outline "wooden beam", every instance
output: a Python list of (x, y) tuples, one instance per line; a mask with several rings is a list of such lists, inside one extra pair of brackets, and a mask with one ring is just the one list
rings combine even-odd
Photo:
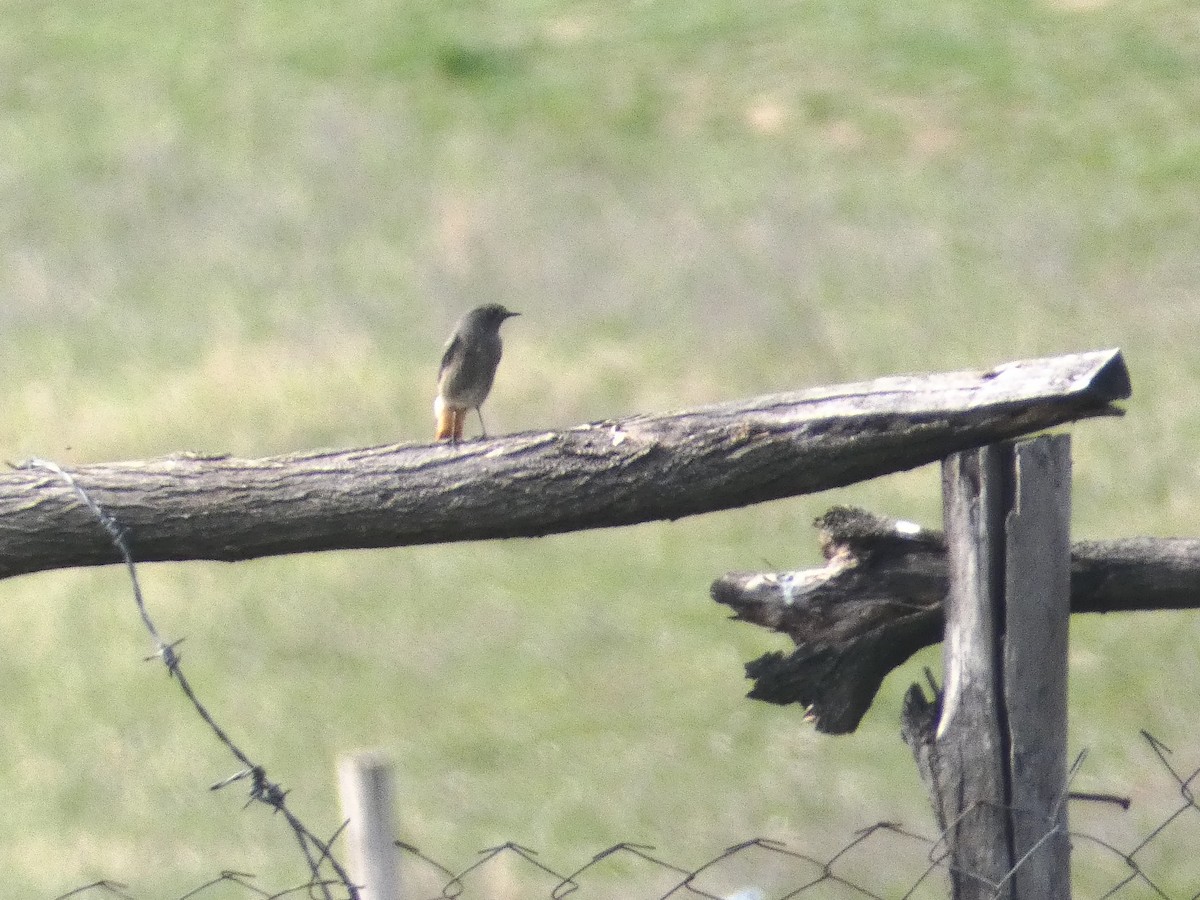
[(676, 518), (817, 491), (937, 461), (949, 453), (1088, 417), (1116, 414), (1113, 402), (1129, 395), (1128, 373), (1118, 350), (1009, 363), (987, 371), (896, 377), (702, 407), (675, 413), (598, 422), (563, 431), (518, 434), (454, 445), (406, 445), (303, 453), (252, 460), (186, 453), (155, 460), (68, 467), (67, 474), (32, 461), (0, 476), (0, 577), (62, 567), (115, 563), (114, 549), (75, 489), (80, 487), (127, 533), (137, 560), (239, 560), (278, 554), (532, 536)]

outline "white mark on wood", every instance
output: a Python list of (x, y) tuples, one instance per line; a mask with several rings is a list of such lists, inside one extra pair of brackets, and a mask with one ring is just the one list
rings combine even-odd
[(747, 581), (744, 587), (744, 591), (751, 591), (756, 590), (766, 585), (775, 585), (778, 581), (777, 577), (772, 573), (761, 573), (753, 576)]
[(797, 573), (786, 573), (780, 580), (783, 603), (788, 607), (794, 604), (797, 586)]

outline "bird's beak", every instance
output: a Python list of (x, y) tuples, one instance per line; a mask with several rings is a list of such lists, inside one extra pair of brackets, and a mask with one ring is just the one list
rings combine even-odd
[(505, 318), (509, 318), (519, 316), (521, 315), (521, 313), (512, 311), (506, 311)]

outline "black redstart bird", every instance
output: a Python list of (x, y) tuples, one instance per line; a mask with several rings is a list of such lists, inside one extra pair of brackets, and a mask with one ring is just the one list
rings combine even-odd
[(456, 443), (462, 439), (467, 412), (476, 409), (484, 438), (486, 433), (480, 408), (490, 391), (502, 353), (502, 343), (498, 330), (505, 320), (519, 314), (508, 310), (500, 304), (488, 304), (473, 309), (462, 318), (446, 346), (439, 370), (437, 395), (434, 405), (437, 441), (448, 439)]

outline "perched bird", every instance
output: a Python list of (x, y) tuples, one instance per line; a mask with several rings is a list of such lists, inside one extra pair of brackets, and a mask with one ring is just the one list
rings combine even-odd
[(456, 443), (462, 439), (466, 417), (469, 410), (474, 409), (478, 413), (483, 437), (487, 436), (480, 408), (490, 391), (502, 353), (502, 343), (498, 330), (505, 320), (519, 314), (508, 310), (500, 304), (488, 304), (473, 309), (462, 318), (448, 342), (439, 369), (437, 394), (434, 404), (436, 423), (436, 441), (449, 440)]

